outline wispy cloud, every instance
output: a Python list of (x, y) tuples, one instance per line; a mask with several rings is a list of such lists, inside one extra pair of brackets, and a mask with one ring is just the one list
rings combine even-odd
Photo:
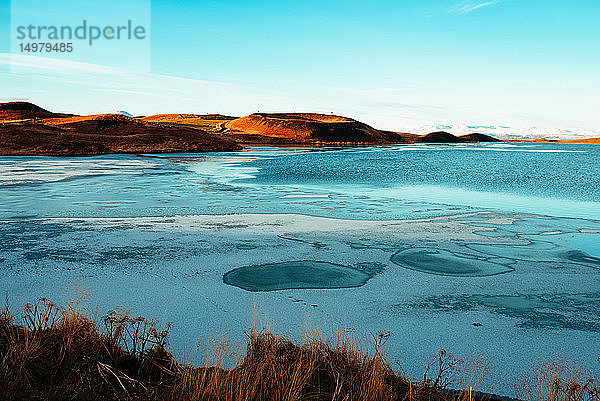
[(478, 0), (480, 1), (463, 1), (456, 4), (450, 8), (450, 12), (458, 14), (464, 14), (469, 13), (482, 8), (488, 6), (499, 3), (501, 0), (492, 0), (484, 1)]

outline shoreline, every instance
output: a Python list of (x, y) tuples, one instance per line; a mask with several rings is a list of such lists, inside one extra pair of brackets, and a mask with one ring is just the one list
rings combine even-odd
[[(316, 143), (296, 142), (292, 143), (286, 142), (249, 142), (244, 144), (239, 148), (232, 149), (196, 150), (191, 151), (179, 150), (151, 150), (142, 152), (138, 151), (125, 152), (121, 151), (117, 152), (95, 153), (78, 153), (72, 154), (45, 152), (31, 152), (3, 153), (0, 149), (0, 157), (50, 157), (67, 158), (72, 157), (79, 158), (86, 158), (98, 156), (117, 155), (125, 155), (150, 158), (153, 155), (173, 155), (180, 154), (184, 155), (193, 154), (216, 153), (231, 153), (252, 151), (257, 148), (307, 149), (313, 149), (336, 148), (342, 149), (363, 148), (380, 148), (402, 146), (438, 146), (442, 145), (455, 146), (462, 146), (477, 145), (485, 142), (454, 143), (450, 142), (430, 143), (424, 143), (418, 142), (408, 143), (404, 142), (380, 144), (374, 143), (361, 143), (339, 142)], [(600, 145), (600, 139), (594, 138), (589, 139), (559, 140), (500, 140), (494, 144), (524, 144), (565, 145)]]

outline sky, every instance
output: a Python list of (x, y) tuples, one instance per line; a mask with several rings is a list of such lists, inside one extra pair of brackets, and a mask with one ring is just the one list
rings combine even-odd
[[(598, 132), (600, 125), (600, 0), (430, 0), (258, 1), (236, 0), (190, 1), (138, 0), (135, 6), (111, 7), (109, 2), (18, 0), (0, 0), (0, 101), (27, 100), (54, 111), (88, 114), (125, 110), (133, 114), (175, 113), (215, 113), (242, 115), (257, 112), (309, 111), (340, 114), (358, 119), (378, 128), (407, 131), (419, 126), (440, 124), (455, 125), (463, 124), (521, 127), (576, 128)], [(145, 41), (99, 42), (92, 47), (79, 46), (81, 58), (41, 53), (19, 53), (14, 38), (16, 25), (31, 20), (39, 24), (52, 24), (52, 12), (74, 23), (86, 18), (92, 23), (111, 24), (130, 18), (148, 28)]]

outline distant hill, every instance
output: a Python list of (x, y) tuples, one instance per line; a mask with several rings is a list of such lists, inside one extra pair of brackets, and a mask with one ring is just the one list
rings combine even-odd
[(400, 136), (404, 141), (406, 143), (417, 143), (419, 138), (420, 138), (420, 135), (410, 133), (400, 132), (396, 132), (396, 134)]
[[(460, 143), (501, 142), (492, 136), (480, 133), (472, 133), (458, 136), (443, 130), (431, 132), (424, 135), (380, 130), (348, 117), (315, 113), (255, 113), (240, 118), (219, 114), (159, 114), (143, 117), (133, 117), (126, 113), (79, 116), (71, 114), (55, 113), (28, 102), (0, 103), (0, 155), (82, 155), (108, 153), (155, 153), (222, 151), (241, 149), (242, 145), (304, 146), (340, 146), (430, 143)], [(600, 144), (600, 138), (593, 138), (569, 140), (555, 140), (538, 138), (514, 142), (567, 143)]]
[(66, 156), (103, 154), (108, 153), (177, 153), (239, 150), (241, 146), (227, 138), (211, 134), (199, 129), (182, 126), (166, 126), (137, 119), (119, 114), (102, 114), (104, 115), (79, 116), (60, 118), (49, 118), (37, 121), (12, 122), (0, 124), (0, 155), (62, 155)]
[(458, 137), (454, 135), (444, 131), (439, 131), (437, 132), (433, 132), (422, 136), (418, 138), (418, 142), (423, 143), (458, 143), (462, 142)]
[(407, 142), (402, 136), (394, 132), (378, 130), (368, 125), (350, 118), (332, 115), (313, 113), (256, 113), (230, 121), (224, 124), (228, 134), (238, 138), (243, 141), (260, 140), (264, 138), (279, 139), (285, 142), (302, 143), (365, 144), (378, 144), (401, 143)]
[(475, 143), (480, 142), (499, 142), (501, 141), (489, 135), (478, 133), (473, 133), (469, 134), (458, 136), (458, 139), (462, 142), (471, 142)]
[(53, 113), (34, 104), (27, 102), (22, 102), (14, 102), (0, 103), (0, 121), (11, 121), (31, 119), (63, 117), (74, 116), (70, 114)]
[(577, 139), (573, 140), (561, 140), (557, 142), (564, 143), (571, 143), (590, 144), (600, 144), (600, 137), (596, 138)]
[(145, 121), (167, 124), (177, 124), (200, 128), (209, 131), (218, 131), (223, 129), (224, 123), (236, 119), (237, 117), (228, 116), (219, 114), (207, 114), (203, 115), (195, 114), (158, 114), (140, 118)]
[(474, 133), (458, 136), (452, 134), (444, 131), (438, 131), (434, 132), (414, 138), (414, 142), (419, 143), (468, 143), (491, 142), (500, 142), (499, 140), (488, 135), (478, 133)]
[(239, 117), (228, 116), (219, 114), (156, 114), (140, 118), (145, 121), (164, 122), (175, 122), (187, 119), (210, 120), (233, 120)]
[(44, 124), (62, 126), (77, 123), (87, 122), (89, 123), (93, 122), (98, 125), (102, 126), (103, 125), (115, 127), (130, 124), (141, 126), (145, 124), (138, 119), (120, 114), (99, 114), (97, 115), (76, 116), (55, 118), (48, 118), (41, 120)]

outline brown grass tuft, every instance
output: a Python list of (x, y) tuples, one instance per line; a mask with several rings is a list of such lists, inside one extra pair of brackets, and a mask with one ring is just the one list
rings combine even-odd
[[(114, 310), (99, 319), (81, 311), (80, 302), (69, 302), (63, 307), (43, 298), (34, 303), (24, 305), (18, 323), (7, 304), (0, 311), (0, 400), (140, 400), (240, 401), (480, 401), (485, 397), (476, 391), (491, 367), (481, 356), (460, 359), (441, 349), (428, 363), (422, 381), (412, 381), (390, 367), (384, 351), (390, 332), (373, 333), (367, 336), (356, 336), (341, 327), (328, 336), (314, 326), (309, 326), (300, 343), (266, 329), (258, 329), (255, 323), (247, 334), (243, 352), (224, 340), (208, 343), (199, 365), (178, 363), (166, 349), (170, 324), (161, 330), (155, 321), (133, 316), (130, 312)], [(597, 401), (599, 385), (586, 372), (565, 361), (552, 361), (540, 366), (534, 378), (518, 387), (522, 398), (527, 401)]]
[[(229, 351), (227, 347), (219, 347), (218, 355), (205, 360), (218, 363), (198, 368), (187, 366), (173, 390), (173, 399), (200, 400), (354, 400), (387, 400), (402, 399), (409, 389), (409, 380), (395, 374), (384, 359), (382, 348), (389, 335), (382, 333), (374, 336), (368, 347), (361, 347), (357, 341), (341, 329), (330, 339), (325, 340), (318, 330), (313, 329), (307, 330), (303, 343), (297, 345), (284, 336), (277, 336), (268, 330), (260, 332), (254, 329), (248, 335), (246, 354), (240, 360), (236, 360), (236, 353)], [(223, 368), (229, 363), (237, 367), (229, 370)]]
[[(166, 335), (155, 330), (153, 323), (137, 318), (124, 317), (119, 319), (119, 326), (113, 331), (99, 332), (96, 323), (71, 304), (61, 307), (43, 298), (32, 304), (25, 304), (22, 313), (22, 325), (13, 324), (14, 318), (6, 307), (0, 315), (0, 392), (2, 399), (85, 400), (110, 400), (124, 397), (141, 390), (150, 394), (169, 384), (174, 374), (169, 375), (174, 360), (165, 352), (163, 339)], [(130, 352), (124, 347), (135, 343), (135, 349)], [(129, 337), (116, 335), (119, 330)]]
[(519, 398), (528, 401), (596, 401), (600, 400), (600, 387), (597, 379), (591, 375), (589, 371), (582, 366), (574, 362), (562, 357), (559, 357), (540, 363), (537, 367), (533, 375), (525, 378), (517, 385), (516, 392)]

